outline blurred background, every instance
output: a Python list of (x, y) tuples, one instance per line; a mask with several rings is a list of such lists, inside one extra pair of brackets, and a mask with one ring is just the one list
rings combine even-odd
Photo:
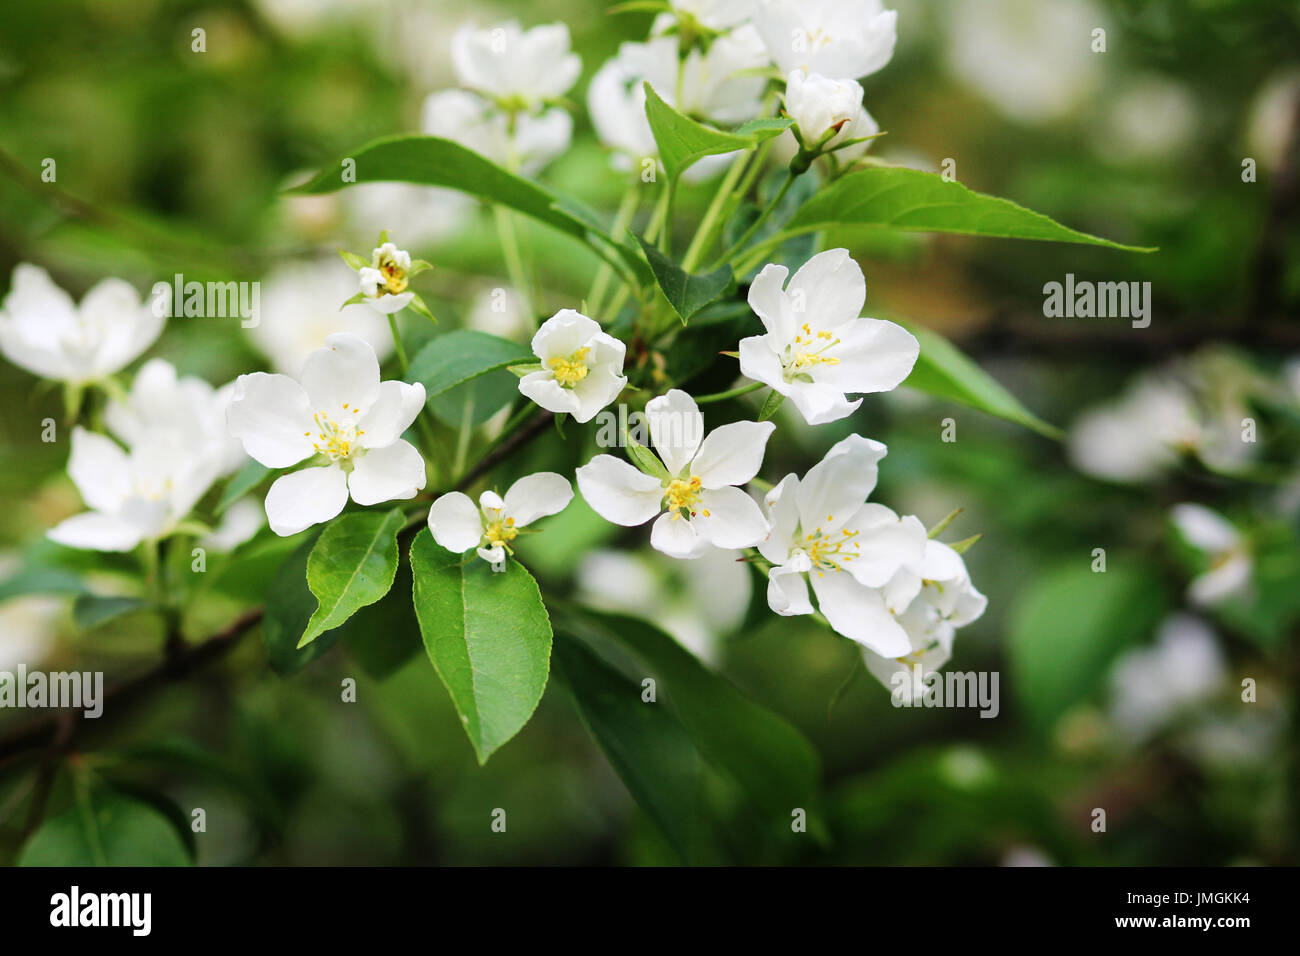
[[(895, 709), (846, 641), (812, 623), (770, 615), (743, 564), (670, 562), (575, 503), (523, 557), (548, 590), (651, 617), (752, 696), (795, 723), (820, 752), (830, 844), (770, 847), (738, 830), (720, 841), (720, 861), (1042, 865), (1271, 864), (1300, 862), (1300, 782), (1296, 713), (1300, 650), (1300, 9), (1282, 0), (899, 0), (899, 45), (890, 66), (863, 81), (867, 107), (887, 134), (872, 150), (881, 159), (937, 171), (948, 158), (967, 187), (1012, 199), (1080, 230), (1160, 250), (1147, 256), (1072, 245), (844, 232), (822, 242), (850, 246), (868, 276), (867, 315), (905, 319), (943, 332), (1066, 437), (1062, 441), (906, 390), (867, 400), (854, 418), (812, 431), (784, 414), (762, 474), (800, 473), (851, 430), (888, 443), (877, 499), (932, 524), (960, 506), (952, 536), (984, 535), (965, 557), (989, 610), (959, 635), (949, 669), (999, 672), (1002, 711)], [(417, 285), (443, 323), (526, 341), (527, 318), (489, 305), (506, 280), (490, 210), (437, 190), (369, 185), (322, 197), (285, 198), (284, 188), (372, 137), (419, 130), (423, 98), (450, 85), (449, 36), (461, 22), (567, 22), (581, 60), (573, 146), (536, 176), (611, 216), (625, 187), (582, 108), (588, 79), (623, 41), (644, 39), (651, 14), (608, 15), (596, 0), (530, 2), (51, 0), (0, 9), (0, 283), (20, 261), (39, 263), (77, 297), (106, 274), (127, 278), (141, 290), (170, 277), (261, 280), (265, 326), (252, 335), (230, 320), (175, 320), (151, 352), (218, 385), (251, 368), (291, 368), (340, 321), (337, 305), (356, 288), (334, 249), (369, 250), (380, 229), (436, 266)], [(200, 864), (659, 863), (675, 859), (589, 739), (556, 680), (525, 730), (480, 769), (418, 642), (394, 662), (367, 659), (364, 628), (297, 674), (277, 677), (256, 639), (211, 673), (164, 690), (80, 758), (120, 786), (148, 791), (172, 808), (206, 808), (208, 830), (195, 841)], [(39, 421), (62, 414), (60, 394), (6, 363), (0, 366), (0, 580), (31, 566), (88, 573), (106, 591), (122, 586), (114, 560), (42, 544), (43, 531), (80, 508), (61, 443), (41, 443)], [(160, 631), (143, 615), (75, 629), (68, 597), (0, 587), (0, 663), (133, 674), (157, 655)], [(1044, 317), (1043, 285), (1076, 279), (1151, 282), (1153, 322)], [(520, 222), (545, 311), (578, 305), (597, 263), (586, 252)], [(258, 599), (285, 547), (272, 543), (222, 569), (189, 628), (198, 636)], [(15, 858), (36, 770), (26, 764), (0, 770), (0, 861)], [(591, 452), (575, 442), (541, 445), (515, 468), (570, 470)], [(713, 194), (707, 183), (683, 189), (681, 217), (700, 212)], [(488, 828), (494, 807), (510, 808), (508, 839)], [(338, 705), (342, 678), (358, 679), (358, 704)], [(360, 305), (343, 313), (354, 329), (371, 319)], [(1093, 53), (1088, 37), (1105, 28), (1106, 52)], [(56, 182), (40, 180), (45, 158), (57, 161)], [(1096, 807), (1107, 809), (1106, 833), (1091, 829)], [(945, 418), (956, 421), (956, 442), (939, 438)], [(414, 340), (433, 333), (404, 315)], [(55, 778), (53, 807), (71, 784)], [(728, 387), (718, 374), (700, 392)]]

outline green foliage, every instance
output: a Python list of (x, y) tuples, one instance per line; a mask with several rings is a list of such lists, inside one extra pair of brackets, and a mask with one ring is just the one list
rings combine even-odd
[(449, 692), (480, 765), (519, 731), (537, 707), (547, 682), (552, 638), (551, 625), (535, 580), (517, 561), (508, 559), (505, 572), (497, 573), (471, 552), (467, 559), (438, 547), (428, 530), (421, 530), (410, 547), (414, 580), (413, 597), (425, 648), (434, 667)]
[(638, 236), (638, 240), (648, 260), (656, 281), (665, 298), (685, 326), (701, 309), (718, 300), (733, 286), (734, 277), (730, 266), (725, 265), (707, 274), (689, 274), (654, 246)]
[(306, 568), (307, 584), (319, 603), (296, 646), (301, 649), (325, 632), (340, 626), (360, 608), (374, 603), (383, 597), (392, 586), (398, 562), (397, 534), (405, 523), (405, 517), (398, 508), (385, 513), (363, 512), (343, 515), (333, 521), (321, 535), (311, 553)]
[(152, 806), (104, 787), (84, 788), (79, 785), (76, 804), (46, 819), (23, 847), (18, 860), (20, 866), (183, 866), (192, 864), (190, 853), (172, 821)]
[(264, 479), (271, 474), (272, 470), (250, 458), (229, 480), (214, 510), (215, 515), (221, 515), (229, 506), (261, 484)]
[(92, 630), (120, 617), (147, 607), (149, 602), (139, 598), (128, 596), (103, 596), (83, 593), (78, 595), (73, 605), (73, 619), (79, 629)]
[(670, 178), (674, 180), (693, 164), (704, 157), (751, 148), (766, 140), (776, 136), (792, 125), (789, 119), (767, 119), (751, 121), (734, 132), (724, 132), (704, 125), (680, 113), (661, 98), (647, 81), (644, 85), (646, 96), (645, 112), (659, 151), (659, 157)]
[(407, 377), (408, 381), (421, 383), (425, 386), (427, 403), (441, 421), (458, 429), (468, 419), (471, 424), (480, 424), (518, 395), (515, 380), (506, 367), (532, 359), (532, 353), (517, 344), (482, 332), (462, 328), (433, 338), (414, 356)]

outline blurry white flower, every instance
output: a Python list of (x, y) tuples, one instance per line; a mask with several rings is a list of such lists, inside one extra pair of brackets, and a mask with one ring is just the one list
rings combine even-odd
[(1157, 76), (1130, 79), (1111, 105), (1109, 121), (1110, 135), (1098, 140), (1097, 147), (1102, 154), (1130, 160), (1158, 160), (1173, 157), (1189, 145), (1198, 129), (1199, 121), (1195, 99), (1186, 86)]
[(452, 38), (451, 55), (457, 78), (461, 85), (493, 99), (508, 110), (534, 110), (547, 101), (553, 101), (563, 96), (576, 81), (581, 70), (580, 58), (571, 52), (568, 26), (562, 23), (546, 24), (523, 31), (517, 21), (512, 20), (494, 27), (480, 30), (468, 25), (457, 30)]
[(687, 14), (701, 25), (713, 31), (725, 31), (750, 19), (756, 5), (755, 0), (668, 0), (674, 14)]
[(134, 444), (129, 453), (110, 439), (78, 427), (73, 430), (68, 472), (90, 510), (66, 519), (46, 534), (53, 541), (74, 548), (115, 552), (131, 550), (141, 542), (164, 538), (187, 516), (218, 475), (220, 456), (183, 454), (164, 436), (148, 436)]
[[(832, 150), (838, 143), (875, 135), (880, 129), (863, 106), (861, 86), (854, 80), (832, 80), (818, 74), (807, 74), (800, 69), (789, 73), (784, 99), (786, 112), (795, 121), (806, 148), (813, 149), (831, 129), (838, 129), (822, 146), (822, 150)], [(857, 143), (838, 150), (835, 155), (846, 161), (864, 153), (870, 143)]]
[(113, 398), (105, 409), (105, 422), (109, 430), (130, 448), (153, 440), (169, 442), (178, 455), (215, 457), (217, 475), (229, 475), (246, 460), (241, 444), (229, 435), (226, 423), (226, 412), (233, 392), (234, 382), (216, 390), (206, 381), (193, 376), (178, 377), (175, 368), (164, 359), (152, 359), (141, 367), (124, 399)]
[(920, 566), (928, 540), (924, 526), (913, 516), (901, 518), (888, 508), (865, 500), (875, 487), (879, 462), (887, 452), (885, 445), (853, 434), (831, 448), (821, 462), (809, 469), (802, 481), (791, 473), (765, 496), (772, 531), (757, 548), (773, 566), (769, 575), (768, 602), (772, 610), (784, 616), (813, 613), (806, 585), (810, 580), (821, 612), (837, 632), (890, 659), (912, 652), (910, 635), (889, 611), (881, 590), (905, 566)]
[(452, 140), (476, 152), (500, 166), (527, 175), (533, 174), (567, 150), (572, 137), (572, 118), (561, 108), (550, 108), (536, 114), (520, 112), (512, 118), (491, 101), (477, 94), (461, 90), (448, 90), (431, 94), (423, 103), (421, 129), (425, 134)]
[(13, 673), (20, 664), (32, 669), (39, 667), (54, 649), (56, 620), (67, 603), (67, 598), (45, 595), (22, 595), (0, 603), (0, 672)]
[(433, 502), (428, 515), (428, 524), (435, 541), (444, 548), (455, 553), (463, 553), (471, 548), (496, 571), (504, 570), (507, 553), (513, 554), (512, 544), (522, 528), (539, 519), (561, 512), (572, 501), (573, 493), (569, 481), (557, 473), (541, 472), (521, 478), (510, 487), (503, 498), (493, 491), (483, 491), (477, 506), (466, 494), (457, 491), (444, 494)]
[(1109, 26), (1095, 5), (1085, 0), (1055, 0), (1049, 4), (1036, 0), (965, 0), (948, 6), (944, 19), (948, 32), (947, 62), (954, 74), (1008, 116), (1026, 122), (1041, 122), (1066, 116), (1084, 103), (1092, 101), (1103, 72), (1104, 55), (1092, 53), (1092, 30)]
[(544, 409), (557, 413), (569, 413), (580, 423), (586, 423), (601, 409), (615, 400), (627, 384), (627, 378), (622, 375), (625, 347), (622, 342), (603, 332), (597, 322), (572, 309), (563, 309), (544, 322), (533, 336), (531, 346), (543, 369), (526, 374), (518, 383), (519, 391)]
[(533, 328), (529, 315), (524, 309), (522, 298), (514, 288), (500, 286), (480, 291), (473, 299), (466, 320), (467, 327), (503, 338), (515, 340), (531, 332)]
[[(622, 43), (616, 56), (602, 65), (592, 80), (588, 92), (588, 110), (600, 141), (615, 152), (612, 162), (619, 169), (629, 169), (646, 158), (657, 157), (657, 147), (645, 115), (645, 94), (642, 82), (649, 82), (661, 98), (681, 112), (710, 123), (737, 124), (759, 116), (766, 79), (748, 72), (767, 66), (769, 60), (756, 31), (747, 24), (714, 40), (706, 53), (694, 48), (681, 60), (676, 36), (655, 37), (645, 43)], [(690, 182), (705, 179), (726, 167), (734, 153), (708, 157), (691, 166), (684, 175)]]
[[(956, 630), (981, 617), (988, 601), (973, 585), (960, 554), (939, 541), (927, 540), (920, 562), (905, 564), (882, 590), (886, 605), (907, 634), (910, 644), (909, 653), (892, 658), (883, 657), (866, 648), (862, 652), (868, 670), (885, 686), (899, 692), (903, 703), (911, 702), (913, 666), (920, 665), (922, 681), (943, 666), (950, 659)], [(908, 681), (896, 682), (899, 671), (908, 675)]]
[(784, 74), (799, 69), (837, 79), (854, 79), (874, 73), (884, 67), (892, 57), (897, 35), (896, 11), (885, 10), (881, 0), (760, 0), (752, 18), (771, 57)]
[(128, 282), (114, 278), (104, 279), (91, 288), (77, 305), (67, 293), (54, 284), (44, 269), (23, 262), (14, 269), (11, 289), (0, 307), (0, 350), (13, 363), (41, 377), (79, 385), (107, 378), (141, 355), (157, 338), (165, 324), (165, 316), (157, 313)]
[(253, 538), (267, 520), (263, 508), (252, 498), (243, 498), (230, 504), (222, 515), (217, 527), (207, 535), (199, 539), (198, 545), (216, 553), (228, 553)]
[(1291, 137), (1297, 103), (1300, 99), (1300, 70), (1291, 67), (1273, 75), (1257, 93), (1250, 108), (1247, 133), (1247, 146), (1252, 157), (1257, 159), (1259, 165), (1268, 170), (1278, 170), (1286, 159), (1288, 143)]
[(365, 237), (366, 242), (384, 230), (401, 237), (410, 247), (419, 247), (453, 234), (465, 224), (474, 205), (472, 197), (453, 190), (399, 182), (373, 182), (353, 185), (337, 194), (346, 212), (349, 236)]
[(1154, 645), (1128, 651), (1115, 664), (1111, 677), (1111, 713), (1116, 722), (1133, 737), (1140, 739), (1159, 729), (1182, 710), (1203, 702), (1215, 692), (1224, 678), (1225, 664), (1214, 633), (1205, 623), (1190, 615), (1178, 614), (1165, 619), (1159, 627)]
[(1210, 606), (1242, 593), (1248, 588), (1253, 567), (1253, 561), (1247, 542), (1238, 530), (1223, 517), (1210, 509), (1196, 504), (1185, 503), (1174, 506), (1170, 518), (1186, 542), (1206, 555), (1210, 563), (1209, 569), (1191, 582), (1188, 593), (1189, 600), (1199, 606)]
[(1004, 867), (1049, 867), (1054, 865), (1051, 859), (1040, 849), (1036, 847), (1016, 845), (1008, 848), (1003, 857), (1000, 865)]
[(300, 383), (287, 376), (256, 372), (238, 377), (228, 414), (230, 433), (241, 440), (247, 453), (268, 468), (285, 468), (314, 457), (325, 463), (278, 477), (269, 490), (264, 506), (272, 531), (286, 537), (339, 515), (350, 496), (360, 506), (413, 497), (426, 484), (424, 462), (416, 448), (401, 438), (425, 404), (424, 386), (396, 381), (381, 382), (378, 362), (373, 349), (356, 335), (340, 333), (327, 338), (327, 347), (312, 353), (304, 364)]
[(704, 437), (704, 420), (693, 398), (675, 388), (647, 403), (645, 412), (651, 441), (664, 467), (666, 477), (654, 477), (611, 455), (599, 455), (576, 471), (579, 487), (588, 504), (605, 519), (623, 526), (638, 526), (659, 515), (652, 528), (651, 545), (674, 558), (699, 558), (710, 545), (733, 550), (754, 546), (767, 532), (767, 524), (756, 502), (737, 486), (748, 483), (759, 471), (767, 441), (775, 427), (771, 422), (739, 422), (723, 425)]
[(813, 256), (792, 277), (787, 288), (783, 288), (789, 269), (777, 264), (767, 264), (751, 284), (747, 300), (767, 330), (765, 335), (743, 338), (739, 344), (740, 372), (790, 398), (811, 426), (847, 417), (861, 404), (861, 400), (847, 401), (846, 394), (888, 391), (900, 384), (910, 373), (919, 354), (919, 344), (909, 332), (892, 322), (859, 317), (865, 300), (866, 288), (862, 271), (845, 249), (831, 249)]
[(408, 274), (411, 270), (411, 258), (408, 252), (397, 248), (393, 242), (386, 242), (372, 251), (371, 265), (358, 270), (359, 291), (366, 299), (366, 303), (382, 314), (395, 313), (405, 307), (414, 297), (414, 292), (406, 291), (409, 281)]
[(382, 361), (393, 349), (391, 333), (384, 317), (360, 303), (340, 309), (340, 304), (356, 292), (356, 278), (346, 269), (340, 268), (338, 258), (306, 262), (279, 267), (263, 280), (261, 321), (247, 331), (258, 349), (269, 358), (275, 371), (297, 376), (309, 355), (324, 346), (328, 337), (337, 332), (346, 331), (366, 341)]

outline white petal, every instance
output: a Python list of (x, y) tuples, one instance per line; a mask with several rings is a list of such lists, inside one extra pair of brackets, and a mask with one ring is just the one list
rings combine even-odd
[(540, 518), (558, 513), (567, 507), (573, 496), (572, 487), (567, 479), (553, 472), (542, 472), (520, 478), (506, 491), (503, 510), (506, 517), (514, 519), (515, 527), (523, 527)]
[(543, 361), (553, 357), (567, 357), (583, 346), (594, 336), (601, 331), (600, 325), (594, 320), (572, 309), (561, 309), (538, 328), (531, 341), (532, 350)]
[(307, 468), (280, 477), (271, 485), (264, 503), (269, 524), (273, 532), (281, 536), (293, 535), (313, 525), (331, 520), (342, 511), (348, 500), (347, 477), (339, 466), (334, 464), (328, 466)]
[(769, 534), (757, 546), (763, 557), (774, 564), (784, 564), (788, 559), (799, 518), (796, 501), (799, 482), (795, 475), (789, 474), (765, 495), (766, 517), (770, 525)]
[(679, 513), (665, 513), (656, 520), (652, 528), (651, 539), (651, 546), (670, 557), (682, 559), (694, 559), (702, 556), (709, 546), (709, 540), (696, 532), (693, 521), (681, 517)]
[(751, 308), (759, 317), (768, 333), (782, 346), (793, 341), (795, 324), (789, 314), (789, 306), (783, 286), (790, 271), (784, 266), (772, 263), (765, 266), (749, 285), (748, 302)]
[(817, 597), (819, 609), (837, 632), (867, 647), (883, 657), (899, 657), (910, 652), (911, 644), (906, 632), (888, 611), (878, 590), (863, 586), (847, 573), (831, 571), (810, 573), (812, 586)]
[(412, 498), (427, 482), (424, 462), (418, 450), (408, 442), (400, 439), (381, 448), (371, 448), (363, 455), (353, 458), (353, 469), (348, 479), (348, 486), (353, 500), (360, 505), (367, 506), (387, 501)]
[(1252, 561), (1245, 553), (1235, 553), (1222, 564), (1194, 579), (1189, 586), (1188, 597), (1195, 604), (1199, 606), (1214, 605), (1226, 600), (1245, 590), (1249, 583), (1252, 570)]
[(765, 335), (746, 337), (739, 342), (739, 366), (741, 374), (747, 378), (761, 382), (775, 389), (782, 394), (789, 395), (789, 385), (784, 381), (783, 370), (779, 356), (773, 348), (773, 338)]
[(1184, 503), (1174, 506), (1171, 512), (1171, 520), (1188, 543), (1201, 550), (1211, 553), (1227, 551), (1237, 546), (1241, 536), (1234, 526), (1220, 515), (1207, 507), (1195, 504)]
[(849, 416), (860, 406), (862, 400), (847, 401), (842, 390), (836, 387), (815, 382), (794, 381), (788, 384), (784, 391), (809, 425), (820, 425), (840, 420)]
[(888, 391), (902, 383), (911, 372), (919, 355), (919, 344), (912, 334), (895, 323), (873, 319), (856, 319), (833, 330), (833, 334), (841, 340), (832, 353), (838, 360), (838, 364), (822, 364), (812, 367), (811, 372), (814, 381), (832, 386), (845, 393), (855, 394)]
[(374, 309), (382, 314), (388, 314), (395, 313), (406, 307), (414, 298), (414, 292), (405, 292), (398, 294), (386, 294), (367, 299), (366, 302)]
[(497, 545), (490, 548), (477, 548), (476, 552), (479, 557), (490, 564), (494, 572), (504, 571), (506, 560), (506, 552), (503, 546)]
[(866, 294), (865, 280), (861, 269), (844, 248), (823, 251), (812, 257), (798, 269), (788, 283), (787, 294), (794, 303), (804, 300), (807, 317), (801, 317), (796, 311), (793, 316), (795, 322), (810, 321), (820, 328), (835, 326), (860, 316)]
[(694, 458), (704, 434), (704, 420), (693, 398), (681, 389), (674, 389), (646, 403), (645, 415), (653, 445), (671, 475), (679, 477)]
[(299, 384), (287, 376), (258, 372), (241, 376), (236, 380), (227, 416), (230, 434), (241, 442), (246, 453), (269, 468), (289, 467), (314, 453), (311, 429), (315, 426), (307, 394)]
[(901, 567), (919, 564), (925, 552), (927, 537), (926, 529), (915, 516), (898, 517), (890, 508), (874, 503), (867, 503), (847, 522), (843, 530), (855, 533), (845, 551), (851, 554), (853, 560), (846, 560), (843, 565), (860, 583), (872, 587), (884, 587)]
[(692, 466), (692, 473), (700, 478), (703, 487), (707, 489), (743, 484), (754, 478), (761, 466), (767, 442), (775, 428), (774, 423), (741, 421), (721, 426), (710, 433), (701, 444)]
[(479, 509), (468, 496), (460, 492), (451, 492), (441, 496), (433, 502), (428, 515), (428, 524), (435, 541), (444, 548), (455, 553), (462, 553), (478, 545), (483, 537), (483, 526)]
[(381, 382), (377, 399), (359, 419), (357, 426), (363, 434), (359, 434), (359, 444), (367, 448), (378, 448), (389, 444), (398, 439), (413, 422), (423, 407), (425, 400), (425, 390), (422, 384), (410, 384), (398, 381)]
[(123, 449), (107, 437), (90, 432), (77, 425), (72, 432), (72, 446), (68, 466), (69, 474), (87, 505), (94, 510), (112, 513), (118, 511), (131, 491), (132, 480), (127, 454)]
[(580, 492), (592, 509), (610, 522), (625, 526), (633, 526), (643, 524), (662, 510), (663, 488), (658, 480), (641, 472), (626, 462), (609, 455), (598, 455), (588, 464), (577, 469), (576, 476)]
[(141, 542), (143, 535), (140, 528), (119, 516), (90, 511), (66, 519), (47, 532), (47, 538), (68, 547), (99, 551), (122, 552), (131, 550)]
[(350, 333), (337, 333), (327, 337), (325, 347), (311, 352), (304, 365), (300, 381), (308, 396), (313, 412), (322, 411), (337, 419), (342, 416), (344, 403), (348, 406), (347, 412), (360, 407), (363, 415), (378, 398), (380, 385), (379, 363), (374, 349), (364, 340)]
[(879, 462), (887, 453), (886, 445), (855, 434), (847, 437), (832, 447), (821, 461), (809, 470), (799, 485), (796, 499), (803, 529), (808, 534), (820, 527), (825, 533), (839, 528), (858, 510), (875, 487)]
[(524, 376), (518, 383), (519, 392), (542, 408), (557, 414), (566, 413), (575, 415), (581, 411), (581, 403), (577, 394), (571, 389), (565, 389), (555, 379), (552, 371), (537, 371)]
[(769, 606), (775, 613), (785, 616), (811, 614), (814, 610), (809, 599), (806, 579), (804, 573), (788, 565), (774, 567), (770, 570), (767, 597)]
[(692, 522), (698, 533), (720, 548), (737, 549), (755, 546), (766, 537), (770, 529), (757, 503), (741, 489), (728, 486), (718, 489), (706, 490), (700, 494), (700, 504), (692, 516)]

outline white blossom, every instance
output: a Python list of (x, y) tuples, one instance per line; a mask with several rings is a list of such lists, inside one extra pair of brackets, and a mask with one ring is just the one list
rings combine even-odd
[(521, 111), (512, 118), (492, 101), (472, 92), (461, 90), (448, 90), (430, 94), (422, 106), (421, 132), (455, 141), (503, 167), (531, 176), (568, 149), (572, 136), (572, 118), (561, 108), (546, 109), (536, 114)]
[(847, 162), (865, 153), (871, 142), (852, 143), (835, 149), (839, 144), (876, 135), (880, 128), (862, 104), (862, 87), (854, 80), (833, 80), (818, 74), (808, 74), (801, 70), (794, 70), (788, 76), (784, 100), (786, 113), (795, 121), (806, 148), (811, 149), (832, 129), (838, 129), (822, 146), (822, 150), (833, 150), (840, 161)]
[(358, 270), (359, 292), (365, 297), (366, 303), (379, 312), (385, 314), (398, 312), (411, 302), (415, 293), (406, 289), (409, 283), (408, 273), (411, 269), (411, 258), (408, 252), (397, 248), (393, 242), (386, 242), (373, 250), (371, 265)]
[(809, 425), (821, 424), (847, 417), (861, 404), (861, 399), (850, 402), (846, 394), (890, 391), (908, 377), (919, 354), (919, 344), (909, 332), (892, 322), (859, 317), (867, 294), (862, 271), (845, 249), (832, 249), (810, 258), (785, 285), (788, 269), (778, 264), (767, 264), (750, 285), (748, 303), (762, 321), (767, 334), (742, 339), (739, 345), (741, 374), (765, 384), (792, 400)]
[(752, 18), (771, 57), (785, 74), (798, 69), (834, 78), (854, 79), (874, 73), (884, 67), (892, 57), (897, 36), (896, 11), (885, 10), (881, 0), (761, 0)]
[(544, 322), (532, 337), (531, 347), (543, 367), (520, 378), (518, 386), (521, 393), (543, 408), (556, 413), (570, 413), (580, 424), (589, 421), (596, 413), (616, 399), (628, 382), (622, 371), (626, 348), (622, 342), (603, 332), (596, 321), (572, 309), (563, 309)]
[(563, 476), (551, 472), (541, 472), (518, 479), (507, 491), (504, 497), (491, 490), (482, 493), (478, 504), (462, 492), (449, 492), (433, 502), (428, 515), (428, 524), (435, 541), (451, 552), (462, 553), (476, 547), (478, 556), (489, 563), (495, 572), (504, 570), (507, 554), (513, 554), (512, 544), (524, 527), (541, 518), (555, 514), (566, 508), (573, 496), (571, 485)]
[(1160, 625), (1154, 645), (1128, 651), (1115, 663), (1111, 676), (1111, 713), (1116, 723), (1139, 741), (1160, 728), (1181, 711), (1202, 703), (1214, 693), (1223, 680), (1225, 672), (1224, 657), (1213, 632), (1202, 620), (1186, 614), (1177, 614), (1165, 619)]
[(288, 536), (339, 515), (350, 496), (360, 506), (413, 497), (426, 483), (424, 462), (416, 448), (401, 438), (425, 404), (424, 385), (381, 380), (376, 352), (362, 339), (344, 332), (328, 337), (326, 346), (308, 356), (299, 381), (281, 374), (253, 373), (238, 377), (228, 413), (229, 432), (242, 442), (247, 453), (268, 468), (286, 468), (312, 458), (320, 463), (279, 477), (269, 491), (264, 505), (271, 528), (277, 535)]
[(1198, 504), (1184, 503), (1173, 506), (1171, 520), (1187, 543), (1205, 554), (1209, 561), (1209, 569), (1192, 581), (1188, 590), (1189, 601), (1199, 606), (1212, 606), (1245, 592), (1249, 587), (1253, 566), (1253, 561), (1248, 542), (1232, 524), (1213, 510)]
[(723, 425), (705, 436), (703, 418), (694, 400), (685, 392), (674, 389), (646, 404), (646, 417), (652, 444), (666, 472), (662, 478), (646, 474), (612, 455), (599, 455), (576, 471), (579, 488), (588, 504), (605, 519), (623, 526), (637, 526), (657, 517), (651, 532), (651, 546), (674, 558), (699, 558), (710, 545), (731, 550), (755, 546), (767, 532), (767, 524), (756, 502), (737, 486), (748, 483), (759, 471), (767, 441), (775, 427), (771, 422), (739, 422)]
[(575, 83), (582, 68), (579, 57), (571, 52), (568, 26), (562, 23), (553, 23), (522, 30), (517, 21), (512, 20), (483, 30), (467, 25), (457, 30), (452, 38), (451, 59), (458, 81), (463, 86), (497, 101), (507, 108), (533, 110), (546, 101), (553, 101), (563, 96)]

